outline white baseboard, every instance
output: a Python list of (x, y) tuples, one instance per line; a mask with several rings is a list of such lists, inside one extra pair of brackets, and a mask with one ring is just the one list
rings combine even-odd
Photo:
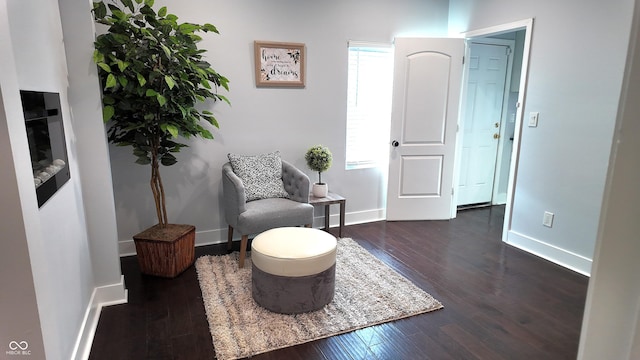
[(506, 192), (504, 193), (498, 193), (493, 200), (492, 205), (502, 205), (506, 204), (507, 200), (507, 196)]
[(71, 359), (76, 360), (85, 360), (89, 358), (91, 348), (101, 311), (104, 306), (107, 306), (127, 303), (128, 293), (124, 285), (124, 276), (121, 276), (120, 282), (113, 284), (95, 288), (90, 299), (74, 348)]
[(119, 253), (120, 257), (123, 257), (136, 255), (135, 245), (132, 239), (128, 240), (123, 240), (119, 241), (118, 245), (119, 249)]
[[(350, 225), (385, 220), (386, 214), (385, 209), (375, 209), (365, 211), (353, 212), (345, 214), (345, 225)], [(227, 241), (227, 228), (222, 229), (217, 229), (200, 231), (196, 230), (195, 246), (199, 246), (223, 243)], [(119, 253), (121, 257), (136, 255), (135, 245), (132, 239), (128, 239), (119, 241)], [(324, 215), (314, 217), (313, 226), (317, 228), (324, 228)], [(330, 227), (335, 227), (339, 226), (339, 213), (330, 215)]]
[[(381, 221), (386, 220), (386, 209), (382, 208), (380, 209), (375, 209), (357, 212), (353, 212), (346, 214), (345, 225), (352, 225), (371, 222)], [(330, 216), (330, 227), (339, 226), (339, 214), (335, 214)]]
[(589, 277), (590, 276), (592, 264), (592, 260), (585, 257), (546, 243), (541, 241), (514, 231), (509, 231), (507, 235), (507, 243), (513, 246), (538, 256), (559, 265)]
[[(223, 229), (219, 229), (199, 231), (196, 228), (195, 246), (199, 246), (223, 243), (227, 241), (227, 228)], [(135, 243), (131, 238), (126, 240), (122, 240), (118, 242), (119, 249), (119, 253), (120, 257), (131, 256), (136, 255)]]

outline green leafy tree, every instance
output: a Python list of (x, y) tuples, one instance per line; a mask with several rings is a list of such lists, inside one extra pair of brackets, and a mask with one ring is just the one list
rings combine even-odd
[(213, 140), (213, 134), (202, 125), (204, 120), (218, 129), (218, 122), (210, 111), (197, 109), (196, 105), (207, 100), (229, 102), (227, 98), (217, 93), (218, 88), (222, 87), (228, 91), (228, 79), (217, 73), (203, 57), (206, 50), (198, 49), (197, 45), (202, 39), (197, 33), (218, 32), (215, 26), (208, 24), (179, 23), (177, 15), (169, 14), (166, 7), (162, 7), (156, 12), (153, 8), (154, 0), (114, 0), (107, 3), (103, 1), (94, 2), (93, 11), (95, 21), (108, 27), (107, 31), (96, 38), (93, 59), (97, 65), (103, 92), (103, 121), (108, 124), (107, 136), (110, 142), (119, 146), (132, 146), (138, 164), (151, 165), (151, 187), (154, 197), (159, 225), (163, 227), (167, 225), (167, 217), (164, 188), (159, 170), (160, 164), (167, 166), (175, 164), (177, 160), (174, 154), (187, 145), (177, 139), (197, 136)]
[(325, 146), (321, 145), (315, 145), (307, 150), (305, 154), (305, 159), (308, 167), (312, 170), (318, 172), (319, 179), (318, 184), (323, 184), (321, 178), (321, 173), (327, 170), (331, 167), (332, 163), (332, 154), (329, 149)]

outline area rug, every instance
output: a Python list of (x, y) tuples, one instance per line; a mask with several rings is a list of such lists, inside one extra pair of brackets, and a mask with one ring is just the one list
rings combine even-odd
[(224, 360), (238, 359), (343, 333), (443, 308), (441, 303), (376, 258), (352, 239), (343, 238), (338, 240), (334, 301), (318, 311), (295, 315), (286, 315), (273, 313), (257, 305), (251, 296), (251, 260), (247, 258), (244, 268), (237, 269), (237, 253), (221, 256), (202, 256), (195, 263), (217, 359)]

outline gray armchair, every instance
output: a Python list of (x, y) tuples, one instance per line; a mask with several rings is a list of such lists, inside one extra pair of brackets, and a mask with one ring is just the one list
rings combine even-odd
[(224, 204), (226, 221), (229, 225), (228, 232), (228, 248), (231, 249), (234, 229), (242, 235), (240, 247), (239, 267), (243, 268), (249, 235), (258, 233), (278, 227), (303, 225), (310, 228), (313, 221), (313, 207), (309, 202), (309, 193), (310, 181), (307, 175), (283, 159), (282, 164), (282, 178), (285, 190), (289, 194), (289, 198), (270, 198), (255, 200), (247, 202), (242, 181), (234, 172), (230, 163), (223, 164), (222, 171)]

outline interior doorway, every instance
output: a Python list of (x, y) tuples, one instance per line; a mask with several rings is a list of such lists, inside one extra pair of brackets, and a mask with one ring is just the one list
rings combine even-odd
[[(491, 39), (505, 39), (514, 41), (513, 60), (509, 84), (509, 91), (505, 95), (505, 110), (502, 117), (503, 121), (500, 125), (500, 136), (502, 143), (498, 150), (496, 157), (496, 167), (494, 179), (492, 199), (488, 205), (505, 203), (502, 240), (507, 242), (512, 220), (513, 204), (513, 199), (516, 183), (516, 176), (518, 168), (521, 132), (528, 70), (528, 64), (533, 28), (533, 18), (467, 32), (461, 35), (470, 42)], [(458, 154), (456, 174), (460, 174), (461, 168), (462, 141), (458, 141), (457, 155)], [(454, 189), (458, 186), (461, 177), (457, 177), (454, 182)], [(452, 217), (455, 217), (455, 212), (458, 208), (454, 205)], [(454, 203), (458, 203), (457, 196), (454, 196)], [(467, 95), (465, 91), (463, 100)], [(466, 105), (463, 101), (462, 108)]]
[[(458, 198), (457, 188), (460, 181), (462, 142), (458, 140), (460, 133), (455, 129), (459, 124), (458, 111), (464, 111), (464, 102), (458, 100), (466, 96), (466, 86), (459, 92), (460, 85), (467, 83), (460, 77), (449, 79), (454, 72), (446, 69), (463, 68), (465, 56), (452, 56), (448, 52), (436, 51), (429, 45), (408, 51), (400, 51), (396, 41), (394, 69), (394, 91), (391, 121), (389, 165), (386, 208), (386, 219), (391, 221), (449, 219), (456, 217)], [(495, 161), (497, 178), (500, 182), (499, 186), (492, 185), (492, 191), (506, 187), (506, 192), (502, 192), (504, 204), (503, 241), (507, 241), (511, 225), (516, 174), (518, 167), (520, 137), (522, 124), (522, 109), (524, 104), (529, 54), (533, 27), (533, 18), (519, 21), (464, 33), (458, 38), (443, 38), (430, 40), (464, 48), (462, 41), (478, 41), (489, 38), (496, 39), (520, 36), (520, 42), (514, 40), (514, 54), (519, 53), (518, 72), (511, 71), (509, 98), (505, 103), (512, 112), (505, 111), (510, 128), (506, 126), (500, 127), (500, 136), (506, 140), (497, 152), (501, 161)], [(446, 152), (417, 154), (411, 151), (426, 148), (433, 149), (447, 148)], [(407, 38), (408, 44), (422, 43), (429, 38)], [(417, 71), (409, 77), (405, 67), (411, 62), (417, 63), (410, 68)], [(407, 122), (404, 117), (416, 115), (418, 120)], [(430, 70), (443, 67), (447, 68), (434, 74)], [(424, 99), (440, 105), (434, 107)], [(436, 62), (442, 66), (431, 66), (431, 62)], [(434, 120), (420, 122), (420, 118)], [(455, 84), (455, 89), (447, 86)], [(453, 94), (459, 98), (449, 98)]]

